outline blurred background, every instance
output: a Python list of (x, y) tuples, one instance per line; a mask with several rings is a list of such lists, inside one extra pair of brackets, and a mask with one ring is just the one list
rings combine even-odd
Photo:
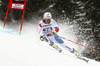
[[(84, 51), (82, 51), (82, 54), (86, 57), (93, 59), (97, 60), (95, 61), (100, 61), (100, 0), (27, 0), (27, 2), (25, 14), (24, 23), (37, 24), (39, 20), (43, 19), (42, 18), (42, 15), (46, 12), (52, 12), (50, 13), (54, 16), (53, 17), (58, 24), (59, 26), (60, 24), (61, 28), (66, 28), (64, 29), (65, 31), (66, 29), (65, 33), (67, 36), (69, 32), (67, 30), (71, 30), (70, 33), (71, 32), (76, 36), (73, 38), (77, 38), (77, 40), (76, 41), (81, 44), (83, 44), (89, 47), (96, 49), (96, 50), (98, 50), (93, 52), (87, 49), (84, 49)], [(9, 14), (7, 20), (7, 24), (12, 24), (13, 26), (15, 25), (19, 25), (21, 22), (23, 11), (19, 10), (11, 10), (10, 8)], [(6, 14), (6, 13), (8, 6), (9, 0), (0, 0), (0, 20), (3, 24)], [(70, 28), (68, 28), (66, 27), (70, 26)]]

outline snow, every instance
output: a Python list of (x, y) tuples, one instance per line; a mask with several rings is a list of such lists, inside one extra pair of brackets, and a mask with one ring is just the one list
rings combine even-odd
[(51, 5), (47, 8), (52, 8), (55, 4), (55, 3)]
[(79, 14), (75, 15), (77, 16), (85, 16), (87, 14), (85, 13), (81, 13)]
[[(35, 35), (36, 35), (36, 31), (33, 29), (32, 31), (32, 29), (28, 30), (28, 28), (23, 27), (23, 31), (25, 29), (27, 30), (23, 32), (22, 30), (22, 34), (21, 36), (17, 34), (14, 30), (4, 29), (1, 27), (0, 28), (0, 66), (81, 66), (79, 65), (84, 66), (100, 66), (100, 62), (99, 62), (89, 59), (90, 60), (89, 63), (87, 63), (79, 59), (78, 59), (72, 54), (64, 49), (63, 48), (63, 53), (59, 53), (54, 49), (47, 44), (38, 40)], [(30, 27), (31, 28), (34, 26)], [(9, 31), (11, 32), (6, 32)], [(34, 33), (33, 31), (34, 30)]]

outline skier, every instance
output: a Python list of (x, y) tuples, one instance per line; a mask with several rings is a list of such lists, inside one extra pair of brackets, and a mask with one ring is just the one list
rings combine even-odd
[(57, 24), (53, 18), (52, 20), (52, 16), (51, 13), (47, 12), (45, 14), (44, 12), (43, 18), (44, 19), (39, 22), (38, 31), (38, 35), (41, 41), (45, 41), (51, 46), (60, 52), (62, 51), (59, 46), (58, 46), (53, 42), (56, 42), (60, 44), (60, 45), (68, 50), (72, 53), (73, 53), (77, 56), (81, 56), (80, 55), (74, 48), (71, 48), (66, 45), (65, 44), (63, 40), (57, 35), (58, 30), (59, 32), (59, 26), (58, 28)]

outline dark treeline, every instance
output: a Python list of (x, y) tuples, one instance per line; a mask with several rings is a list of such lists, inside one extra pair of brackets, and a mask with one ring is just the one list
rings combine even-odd
[[(86, 38), (88, 34), (88, 36), (92, 35), (92, 37), (87, 38), (89, 39), (85, 38), (83, 39), (88, 39), (85, 41), (89, 42), (87, 41), (93, 40), (89, 45), (92, 45), (94, 49), (98, 50), (99, 51), (90, 52), (92, 51), (85, 52), (84, 50), (84, 56), (86, 56), (90, 58), (94, 59), (98, 61), (100, 61), (100, 0), (27, 0), (26, 10), (25, 15), (25, 20), (31, 20), (34, 16), (34, 18), (37, 17), (42, 17), (42, 14), (47, 11), (50, 11), (53, 15), (55, 17), (61, 18), (59, 17), (62, 16), (66, 18), (70, 18), (71, 20), (77, 20), (77, 25), (78, 24), (83, 26), (80, 27), (85, 29), (90, 28), (92, 29), (90, 30), (85, 31), (83, 30), (79, 30), (82, 31), (83, 36), (86, 36)], [(0, 20), (4, 21), (4, 20), (6, 13), (9, 1), (10, 0), (1, 0), (0, 5), (1, 3), (0, 10)], [(22, 11), (16, 10), (10, 10), (9, 15), (7, 20), (13, 22), (12, 20), (21, 20)], [(80, 14), (78, 13), (85, 14), (84, 16), (75, 16), (78, 14)], [(78, 20), (76, 19), (80, 19), (81, 17), (85, 18), (82, 20)], [(84, 22), (89, 21), (91, 22), (89, 24)], [(78, 34), (80, 34), (79, 32)], [(90, 47), (92, 46), (88, 46)]]
[[(84, 8), (84, 11), (86, 13), (86, 17), (88, 20), (93, 20), (91, 21), (92, 35), (94, 36), (90, 38), (93, 38), (94, 41), (93, 41), (93, 45), (95, 45), (95, 48), (97, 51), (94, 52), (93, 54), (91, 52), (89, 54), (86, 55), (94, 59), (95, 58), (97, 60), (100, 61), (100, 18), (99, 17), (100, 17), (100, 5), (99, 5), (100, 4), (100, 0), (82, 0), (83, 3), (84, 3), (84, 7), (86, 7)], [(88, 41), (89, 41), (89, 38)], [(91, 54), (92, 54), (92, 55)]]

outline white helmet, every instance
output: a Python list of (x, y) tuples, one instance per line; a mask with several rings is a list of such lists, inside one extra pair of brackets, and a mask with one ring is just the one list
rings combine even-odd
[(51, 19), (52, 17), (51, 13), (50, 12), (46, 12), (45, 14), (44, 12), (43, 19)]

